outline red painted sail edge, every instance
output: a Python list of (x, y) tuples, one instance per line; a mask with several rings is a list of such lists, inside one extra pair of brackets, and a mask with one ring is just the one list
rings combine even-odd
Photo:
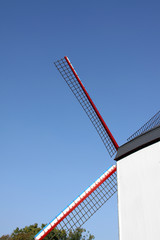
[(44, 237), (46, 237), (58, 224), (73, 211), (78, 205), (82, 202), (94, 191), (105, 181), (115, 172), (116, 172), (116, 165), (115, 165), (111, 167), (112, 169), (110, 170), (109, 168), (107, 175), (101, 180), (100, 180), (98, 184), (97, 184), (85, 195), (72, 207), (64, 214), (62, 218), (61, 218), (52, 226), (51, 227), (49, 230), (44, 233), (44, 235), (43, 235), (39, 238), (34, 238), (40, 240), (44, 239)]
[(105, 129), (112, 142), (116, 149), (117, 151), (119, 147), (115, 139), (110, 131), (102, 117), (99, 112), (92, 100), (89, 95), (82, 83), (76, 72), (73, 67), (67, 56), (64, 57), (67, 62), (73, 73), (80, 85), (84, 92), (90, 103), (94, 109), (98, 117)]

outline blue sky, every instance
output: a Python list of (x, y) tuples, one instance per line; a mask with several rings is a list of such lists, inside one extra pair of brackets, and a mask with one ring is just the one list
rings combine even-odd
[[(0, 7), (0, 106), (1, 117), (0, 122), (0, 159), (1, 163), (0, 186), (1, 193), (0, 202), (0, 235), (10, 233), (17, 227), (22, 227), (38, 222), (39, 224), (48, 222), (109, 167), (115, 162), (109, 156), (94, 128), (56, 69), (53, 62), (67, 54), (119, 145), (123, 144), (129, 136), (139, 128), (159, 110), (160, 68), (160, 5), (159, 1), (98, 1), (92, 0), (70, 1), (32, 0), (22, 1), (0, 0)], [(118, 224), (117, 199), (115, 195), (84, 227), (91, 231), (98, 239), (104, 240), (108, 239), (113, 240), (118, 239)]]

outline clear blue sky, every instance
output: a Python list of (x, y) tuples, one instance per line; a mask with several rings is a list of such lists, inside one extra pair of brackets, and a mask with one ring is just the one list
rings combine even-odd
[[(21, 227), (35, 223), (47, 223), (110, 166), (115, 163), (109, 156), (94, 128), (56, 69), (53, 62), (67, 54), (119, 145), (123, 144), (130, 135), (140, 127), (159, 110), (160, 68), (160, 1), (99, 1), (91, 0), (72, 1), (30, 0), (24, 1), (0, 0), (0, 6), (0, 144), (1, 148), (0, 153), (0, 235), (10, 233), (17, 227)], [(117, 200), (116, 195), (84, 226), (95, 235), (97, 240), (118, 240), (118, 225)]]

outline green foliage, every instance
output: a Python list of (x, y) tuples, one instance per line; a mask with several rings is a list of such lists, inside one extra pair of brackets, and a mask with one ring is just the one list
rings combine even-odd
[[(65, 230), (61, 230), (55, 229), (48, 234), (45, 238), (45, 240), (90, 240), (94, 239), (94, 236), (92, 235), (84, 229), (78, 228), (74, 231), (71, 231), (67, 234)], [(0, 236), (0, 240), (33, 240), (35, 235), (42, 229), (44, 228), (45, 224), (42, 224), (41, 227), (38, 227), (38, 224), (34, 224), (34, 225), (27, 226), (21, 229), (17, 228), (16, 228), (10, 236), (8, 235), (3, 235), (1, 238)]]
[(42, 229), (38, 227), (38, 224), (34, 224), (34, 225), (27, 226), (21, 229), (17, 228), (15, 229), (11, 235), (11, 239), (14, 240), (32, 240), (37, 233)]
[(86, 234), (86, 230), (81, 228), (78, 228), (74, 231), (70, 231), (68, 235), (65, 230), (61, 230), (55, 229), (51, 232), (45, 237), (45, 240), (90, 240), (94, 239), (94, 236), (92, 235), (88, 232)]
[(0, 240), (11, 240), (11, 237), (8, 235), (2, 235), (4, 236), (0, 237)]

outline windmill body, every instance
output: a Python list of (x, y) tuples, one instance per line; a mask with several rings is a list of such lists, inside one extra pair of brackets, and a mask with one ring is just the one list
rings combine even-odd
[(119, 239), (122, 240), (143, 240), (141, 239), (150, 240), (160, 240), (160, 171), (160, 126), (155, 128), (154, 128), (139, 136), (119, 148), (116, 158), (117, 162), (117, 173), (118, 195), (118, 204), (119, 226)]

